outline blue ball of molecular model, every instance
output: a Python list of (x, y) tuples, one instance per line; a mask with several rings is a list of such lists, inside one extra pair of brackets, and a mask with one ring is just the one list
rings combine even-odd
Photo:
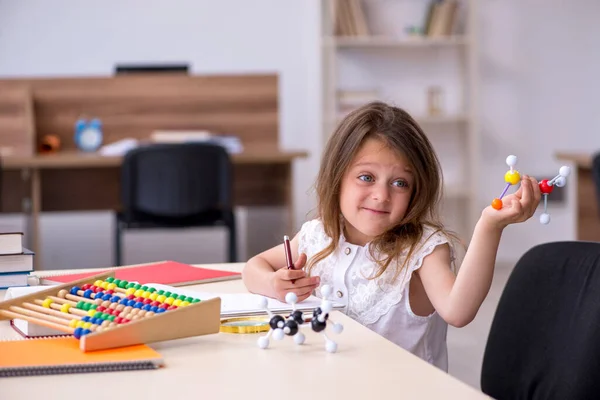
[(343, 325), (332, 321), (329, 317), (332, 307), (331, 301), (327, 299), (333, 291), (329, 285), (324, 285), (321, 289), (322, 300), (321, 305), (314, 310), (310, 323), (305, 322), (302, 311), (296, 309), (297, 298), (296, 294), (291, 292), (286, 295), (285, 299), (287, 303), (292, 305), (293, 309), (292, 313), (286, 318), (280, 315), (273, 314), (268, 307), (268, 299), (264, 297), (261, 298), (260, 306), (267, 312), (270, 318), (269, 324), (270, 329), (265, 336), (261, 336), (258, 340), (258, 346), (262, 349), (268, 348), (269, 344), (269, 337), (272, 336), (274, 340), (283, 340), (286, 335), (293, 337), (295, 343), (301, 346), (305, 341), (305, 334), (300, 331), (304, 328), (310, 327), (314, 332), (321, 333), (325, 339), (325, 348), (327, 352), (334, 353), (337, 351), (337, 343), (330, 339), (326, 334), (326, 330), (329, 325), (334, 333), (338, 334), (343, 331)]

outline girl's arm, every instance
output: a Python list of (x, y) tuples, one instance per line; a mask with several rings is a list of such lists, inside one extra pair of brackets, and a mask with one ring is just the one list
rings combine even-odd
[(286, 264), (284, 245), (280, 244), (253, 257), (247, 262), (242, 271), (242, 278), (246, 287), (250, 292), (285, 301), (285, 295), (289, 292), (294, 292), (298, 297), (298, 301), (301, 301), (308, 297), (318, 285), (320, 281), (318, 277), (314, 277), (308, 278), (303, 268), (306, 262), (306, 255), (302, 254), (298, 257), (298, 239), (296, 235), (290, 242), (292, 259), (296, 259), (293, 270), (288, 270)]
[(475, 227), (471, 241), (457, 276), (453, 274), (450, 268), (450, 253), (448, 245), (440, 246), (424, 259), (421, 268), (417, 271), (430, 301), (435, 309), (448, 324), (459, 327), (465, 326), (473, 320), (489, 291), (493, 276), (497, 252), (503, 230), (508, 224), (523, 222), (529, 219), (534, 213), (541, 199), (541, 192), (535, 179), (524, 176), (519, 189), (515, 194), (507, 196), (503, 199), (504, 206), (500, 211), (489, 207), (484, 210), (481, 217)]

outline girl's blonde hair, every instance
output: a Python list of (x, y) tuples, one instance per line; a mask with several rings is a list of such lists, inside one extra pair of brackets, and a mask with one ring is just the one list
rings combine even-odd
[(443, 232), (450, 236), (455, 236), (444, 229), (438, 215), (438, 207), (442, 194), (442, 173), (440, 163), (431, 143), (416, 121), (405, 110), (377, 101), (366, 104), (347, 115), (330, 138), (324, 151), (316, 183), (316, 189), (318, 201), (317, 212), (324, 226), (325, 233), (332, 239), (329, 245), (311, 258), (307, 265), (308, 273), (318, 263), (336, 250), (343, 228), (343, 218), (340, 208), (340, 189), (343, 177), (361, 146), (367, 138), (376, 138), (407, 159), (414, 176), (413, 192), (404, 218), (396, 225), (372, 241), (369, 247), (370, 254), (378, 263), (379, 267), (371, 278), (377, 278), (383, 274), (394, 260), (408, 247), (408, 252), (403, 265), (398, 267), (394, 275), (394, 279), (405, 269), (423, 234), (425, 225), (431, 226), (435, 232)]

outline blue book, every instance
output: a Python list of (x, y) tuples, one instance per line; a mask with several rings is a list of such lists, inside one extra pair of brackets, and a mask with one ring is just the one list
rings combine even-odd
[(11, 287), (15, 287), (28, 286), (28, 282), (29, 272), (25, 271), (24, 272), (4, 273), (0, 273), (0, 289), (6, 289)]
[(33, 259), (34, 253), (26, 248), (23, 248), (22, 253), (14, 254), (0, 255), (0, 274), (6, 273), (25, 272), (29, 272), (33, 271)]

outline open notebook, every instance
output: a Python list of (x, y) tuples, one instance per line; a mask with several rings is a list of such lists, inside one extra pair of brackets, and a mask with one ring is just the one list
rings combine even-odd
[[(221, 297), (221, 318), (240, 316), (263, 315), (268, 313), (260, 307), (260, 300), (261, 296), (249, 293), (214, 293), (189, 290), (182, 288), (176, 288), (178, 293), (204, 300), (216, 297)], [(305, 311), (312, 311), (321, 305), (321, 299), (312, 295), (296, 305), (296, 310)], [(271, 312), (278, 313), (287, 313), (292, 311), (292, 305), (270, 298), (268, 298), (268, 305)], [(173, 289), (165, 285), (152, 283), (148, 283), (147, 286), (155, 287), (158, 290), (169, 291)], [(334, 310), (340, 310), (344, 308), (344, 304), (332, 300), (332, 305)]]
[(0, 377), (6, 377), (101, 372), (154, 369), (164, 366), (164, 362), (161, 355), (147, 345), (139, 345), (89, 352), (82, 352), (79, 347), (79, 340), (72, 337), (0, 341)]

